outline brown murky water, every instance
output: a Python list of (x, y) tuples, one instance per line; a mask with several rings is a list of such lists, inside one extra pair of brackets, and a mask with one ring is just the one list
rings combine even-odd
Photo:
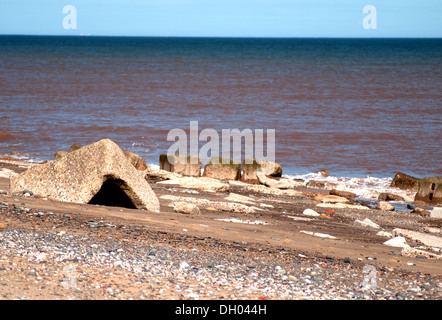
[(166, 153), (173, 142), (167, 141), (167, 133), (175, 127), (189, 131), (190, 121), (198, 121), (199, 129), (213, 128), (221, 135), (221, 129), (276, 129), (276, 161), (281, 164), (285, 174), (303, 174), (325, 168), (332, 175), (389, 177), (400, 171), (420, 177), (442, 174), (442, 40), (380, 39), (376, 40), (348, 39), (245, 39), (29, 37), (1, 36), (0, 41), (0, 155), (13, 151), (25, 153), (33, 159), (51, 159), (56, 151), (68, 149), (72, 143), (88, 144), (102, 138), (110, 138), (127, 150), (140, 154), (147, 162), (158, 164), (159, 153)]

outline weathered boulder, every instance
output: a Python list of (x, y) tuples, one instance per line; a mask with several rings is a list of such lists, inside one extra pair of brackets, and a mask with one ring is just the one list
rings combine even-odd
[(257, 173), (258, 181), (262, 184), (266, 186), (281, 189), (292, 189), (299, 186), (301, 186), (304, 184), (301, 182), (297, 181), (287, 178), (277, 178), (279, 177), (274, 178), (270, 176), (267, 176), (263, 174)]
[(83, 147), (82, 145), (75, 143), (73, 144), (72, 144), (70, 148), (69, 147), (68, 152), (72, 152), (77, 150)]
[(320, 194), (316, 196), (315, 195), (314, 200), (323, 202), (324, 203), (348, 203), (349, 201), (347, 198), (334, 195)]
[(323, 181), (310, 180), (306, 183), (306, 187), (316, 189), (325, 189), (326, 187), (326, 183)]
[(431, 214), (431, 213), (423, 208), (417, 207), (415, 207), (412, 212), (424, 217), (432, 215)]
[(319, 174), (324, 177), (328, 177), (329, 175), (328, 171), (325, 169), (323, 169), (318, 171), (315, 173)]
[(232, 187), (236, 189), (240, 189), (243, 191), (270, 195), (281, 196), (304, 196), (306, 192), (293, 189), (287, 189), (271, 188), (264, 185), (258, 184), (249, 184), (244, 182), (238, 181), (229, 181), (228, 184)]
[(378, 209), (385, 211), (394, 211), (395, 207), (391, 204), (389, 202), (383, 201), (379, 201), (376, 207)]
[(36, 195), (66, 202), (100, 204), (150, 210), (154, 212), (159, 212), (159, 200), (141, 173), (134, 168), (117, 144), (108, 139), (104, 139), (79, 149), (74, 152), (69, 152), (59, 160), (47, 162), (29, 169), (21, 174), (10, 179), (10, 193), (21, 192), (26, 189), (31, 190)]
[(68, 152), (66, 151), (59, 151), (55, 153), (54, 156), (54, 160), (58, 160), (65, 156)]
[(397, 195), (390, 193), (380, 193), (378, 197), (378, 200), (387, 201), (404, 201), (404, 198), (398, 195)]
[(435, 204), (442, 203), (442, 177), (427, 177), (420, 180), (418, 190), (415, 196), (415, 201), (422, 201), (426, 203)]
[(241, 175), (241, 164), (236, 161), (219, 157), (214, 157), (205, 165), (203, 173), (203, 177), (207, 177), (222, 180), (239, 180)]
[(160, 163), (160, 169), (172, 172), (173, 173), (179, 174), (183, 176), (187, 176), (200, 177), (201, 175), (201, 162), (199, 156), (189, 155), (185, 155), (161, 154), (159, 159)]
[(261, 174), (266, 176), (277, 177), (282, 177), (282, 167), (275, 162), (267, 161), (263, 161), (258, 159), (254, 159), (246, 158), (243, 162), (243, 166), (242, 168), (243, 172), (240, 180), (247, 183), (251, 183), (258, 184), (260, 183), (256, 173)]
[(333, 195), (341, 197), (350, 198), (355, 198), (356, 196), (356, 194), (348, 191), (339, 190), (335, 189), (331, 189), (330, 191), (330, 195)]
[(182, 175), (180, 174), (172, 173), (172, 172), (160, 169), (158, 166), (152, 165), (148, 165), (146, 170), (144, 171), (145, 175), (145, 177), (148, 181), (151, 180), (169, 180), (178, 179), (182, 177)]
[(404, 173), (398, 172), (393, 179), (392, 183), (391, 183), (390, 187), (395, 187), (400, 189), (407, 190), (417, 191), (418, 189), (419, 179), (411, 176)]
[(146, 170), (148, 168), (146, 162), (141, 157), (134, 153), (127, 151), (123, 151), (126, 157), (130, 162), (137, 170), (142, 171)]
[(199, 215), (200, 213), (199, 207), (195, 204), (187, 202), (182, 202), (177, 202), (174, 207), (174, 211), (180, 213), (194, 215)]
[(60, 151), (56, 152), (54, 156), (54, 160), (57, 160), (61, 158), (67, 154), (67, 153), (75, 151), (81, 148), (83, 146), (79, 144), (74, 144), (67, 150), (69, 151)]

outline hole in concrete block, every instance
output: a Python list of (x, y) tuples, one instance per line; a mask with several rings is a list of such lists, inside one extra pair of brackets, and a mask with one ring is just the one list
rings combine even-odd
[(89, 204), (94, 204), (108, 206), (124, 207), (127, 208), (136, 209), (135, 205), (124, 191), (127, 187), (126, 183), (120, 179), (116, 179), (108, 178), (103, 184), (101, 188), (97, 194), (89, 201)]

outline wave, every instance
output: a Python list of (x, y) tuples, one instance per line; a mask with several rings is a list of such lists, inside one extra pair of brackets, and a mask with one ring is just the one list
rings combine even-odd
[(402, 197), (407, 202), (413, 202), (414, 198), (415, 192), (404, 190), (390, 186), (393, 178), (382, 178), (370, 176), (364, 177), (347, 177), (325, 176), (320, 173), (307, 173), (309, 174), (297, 175), (283, 175), (283, 177), (287, 177), (293, 179), (303, 179), (306, 186), (311, 181), (323, 182), (327, 189), (334, 189), (342, 191), (348, 191), (356, 194), (357, 198), (361, 200), (377, 200), (381, 193), (391, 193)]

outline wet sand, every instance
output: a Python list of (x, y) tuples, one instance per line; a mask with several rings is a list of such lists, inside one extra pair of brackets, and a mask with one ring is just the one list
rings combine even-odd
[[(431, 230), (440, 230), (442, 221), (405, 212), (390, 212), (373, 209), (363, 210), (344, 208), (317, 207), (313, 195), (328, 191), (311, 189), (296, 197), (267, 195), (243, 190), (240, 186), (232, 185), (228, 192), (190, 191), (179, 186), (150, 183), (160, 200), (161, 213), (153, 213), (143, 210), (59, 202), (32, 196), (8, 194), (9, 179), (0, 177), (0, 189), (5, 191), (0, 196), (0, 222), (5, 226), (0, 231), (4, 246), (0, 258), (0, 299), (256, 299), (262, 297), (272, 299), (440, 299), (442, 290), (442, 260), (403, 256), (399, 249), (382, 244), (389, 238), (378, 236), (377, 232), (353, 226), (353, 221), (368, 218), (379, 225), (385, 231), (401, 228), (427, 233)], [(249, 196), (264, 209), (251, 213), (237, 213), (200, 207), (201, 215), (191, 215), (174, 212), (170, 200), (162, 199), (164, 195), (200, 198), (224, 202), (229, 192)], [(44, 248), (36, 241), (40, 237), (47, 237), (46, 243), (63, 243), (69, 236), (73, 243), (84, 241), (76, 248), (83, 253), (59, 260), (48, 258), (56, 256), (55, 249)], [(363, 269), (368, 265), (376, 267), (378, 281), (378, 289), (364, 290), (361, 286), (364, 276)], [(66, 275), (63, 268), (70, 265), (76, 266), (77, 279), (83, 278), (76, 289), (63, 286)], [(104, 252), (127, 255), (111, 263), (103, 263), (88, 261)], [(134, 270), (134, 261), (148, 261), (161, 271)], [(30, 238), (20, 248), (4, 245), (21, 234)], [(14, 162), (1, 161), (0, 167), (19, 172), (27, 169)], [(243, 221), (261, 221), (267, 224), (249, 224), (221, 221), (217, 219), (239, 219)], [(312, 209), (327, 216), (309, 217), (302, 214), (305, 209)], [(313, 236), (299, 231), (306, 231), (331, 235), (337, 239)], [(273, 279), (272, 286), (256, 285), (269, 277)], [(225, 272), (224, 266), (232, 266), (232, 270)]]

